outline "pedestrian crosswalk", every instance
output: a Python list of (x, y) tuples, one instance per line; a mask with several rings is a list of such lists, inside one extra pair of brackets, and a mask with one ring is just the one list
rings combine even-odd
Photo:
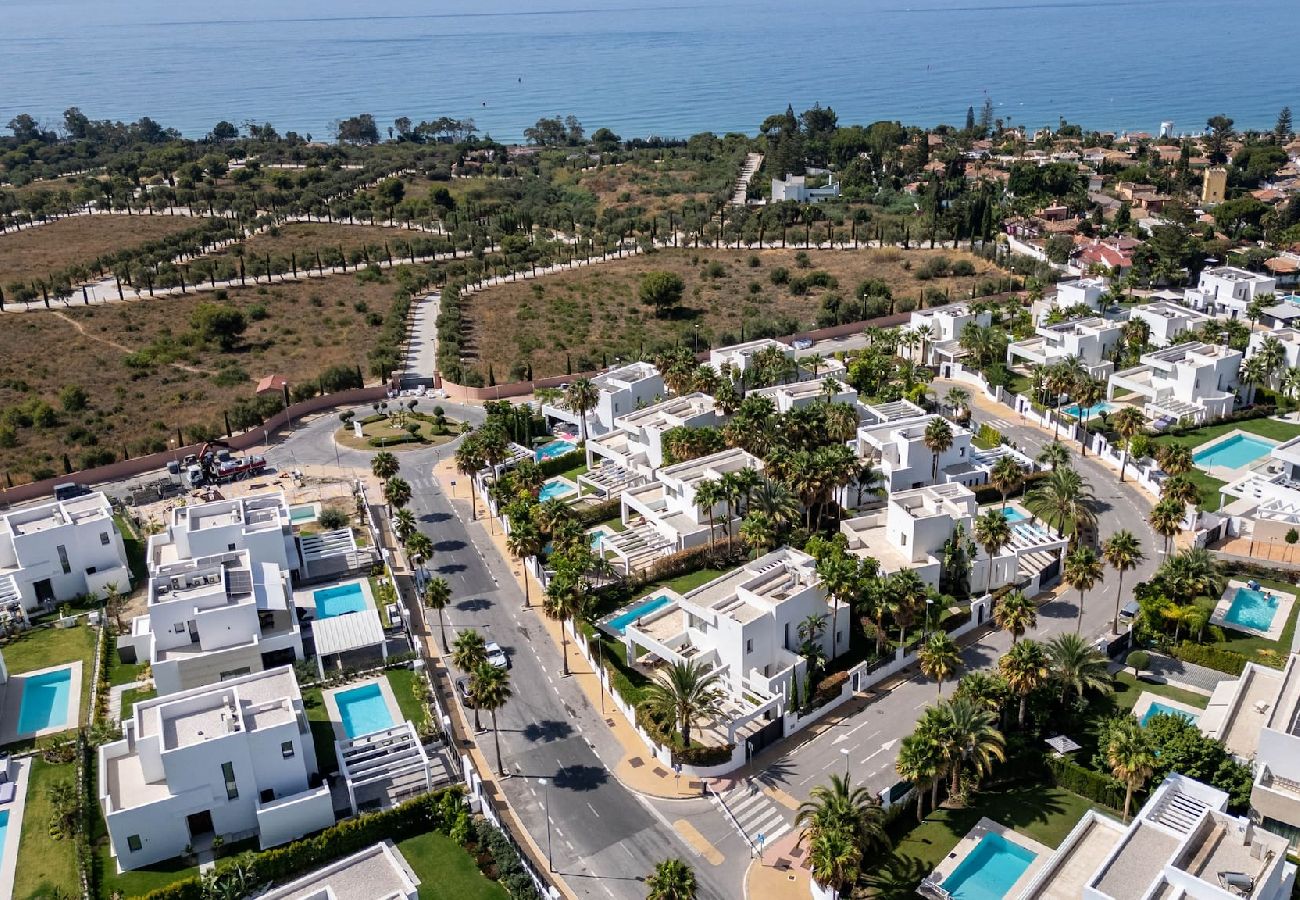
[(743, 837), (756, 849), (770, 846), (793, 828), (793, 815), (765, 793), (757, 781), (746, 780), (723, 794), (714, 794), (715, 801), (721, 804), (729, 814), (728, 818), (740, 831)]

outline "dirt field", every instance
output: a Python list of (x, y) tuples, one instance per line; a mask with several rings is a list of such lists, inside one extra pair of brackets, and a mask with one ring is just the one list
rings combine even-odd
[[(773, 284), (772, 271), (784, 267), (792, 279), (822, 270), (837, 279), (839, 295), (851, 298), (859, 282), (877, 278), (889, 285), (895, 297), (916, 297), (923, 289), (949, 289), (954, 299), (969, 295), (973, 283), (992, 266), (962, 251), (887, 250), (809, 251), (807, 268), (799, 268), (795, 251), (668, 250), (529, 281), (496, 286), (471, 297), (466, 318), (473, 324), (468, 349), (485, 372), (490, 362), (498, 380), (525, 361), (533, 366), (534, 378), (566, 373), (566, 352), (577, 371), (619, 358), (634, 358), (641, 349), (679, 340), (687, 344), (737, 338), (743, 324), (789, 318), (805, 329), (814, 322), (828, 288), (812, 288), (806, 296), (794, 296), (787, 285)], [(641, 274), (656, 268), (677, 273), (685, 284), (683, 307), (671, 318), (658, 319), (636, 297)], [(977, 275), (918, 281), (913, 273), (928, 257), (941, 255), (954, 262), (964, 258), (974, 264)], [(751, 268), (750, 259), (755, 256), (760, 264)]]
[[(392, 307), (394, 283), (360, 283), (351, 275), (304, 283), (243, 288), (229, 292), (229, 303), (243, 310), (250, 321), (239, 348), (229, 353), (193, 341), (190, 321), (196, 304), (218, 300), (214, 293), (47, 312), (43, 311), (6, 316), (0, 334), (0, 468), (17, 484), (37, 474), (62, 474), (65, 451), (76, 469), (91, 453), (110, 452), (120, 459), (125, 446), (135, 455), (150, 449), (164, 449), (178, 427), (205, 426), (224, 432), (221, 412), (239, 398), (252, 398), (257, 379), (273, 373), (285, 375), (291, 384), (315, 378), (322, 370), (334, 364), (361, 365), (363, 372), (383, 315)], [(69, 411), (61, 401), (60, 392), (73, 384), (85, 391), (86, 409)], [(129, 364), (148, 354), (167, 362), (141, 366)], [(31, 404), (41, 401), (52, 407), (52, 416), (38, 409), (33, 418)], [(27, 425), (14, 409), (28, 405)]]
[(100, 216), (80, 216), (58, 220), (35, 228), (0, 235), (0, 286), (41, 278), (74, 263), (88, 264), (101, 254), (127, 248), (195, 227), (199, 221), (192, 217), (139, 215), (133, 216), (104, 215)]

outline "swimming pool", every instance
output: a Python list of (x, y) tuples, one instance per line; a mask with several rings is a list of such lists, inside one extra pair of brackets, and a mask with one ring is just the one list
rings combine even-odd
[(671, 602), (671, 598), (666, 595), (661, 595), (654, 598), (643, 601), (615, 617), (608, 622), (609, 627), (620, 635), (624, 634), (627, 627), (640, 617), (657, 610)]
[(367, 605), (360, 581), (314, 591), (313, 596), (316, 609), (316, 617), (322, 619), (365, 610)]
[(394, 723), (388, 705), (378, 684), (374, 683), (335, 694), (335, 700), (345, 732), (350, 739), (377, 731), (392, 727)]
[(1229, 608), (1223, 616), (1223, 621), (1229, 625), (1268, 633), (1281, 602), (1279, 597), (1270, 593), (1245, 587), (1238, 587)]
[(535, 459), (539, 462), (565, 455), (577, 449), (575, 444), (567, 440), (555, 440), (535, 450)]
[(21, 700), (17, 734), (21, 735), (67, 725), (72, 672), (71, 666), (59, 669), (23, 679)]
[(1065, 408), (1064, 412), (1068, 415), (1077, 419), (1088, 420), (1099, 415), (1104, 412), (1109, 413), (1114, 407), (1110, 404), (1103, 401), (1088, 407), (1081, 409), (1078, 403)]
[(954, 900), (1000, 900), (1007, 895), (1036, 857), (1035, 853), (994, 833), (988, 833), (983, 836), (975, 847), (944, 881), (942, 886)]
[(1140, 719), (1140, 725), (1145, 727), (1154, 716), (1162, 714), (1179, 716), (1192, 723), (1197, 723), (1199, 715), (1155, 701), (1153, 701)]
[(1007, 522), (1013, 524), (1018, 522), (1025, 521), (1029, 518), (1026, 514), (1015, 508), (1011, 507), (1006, 507), (1001, 511)]
[(1193, 460), (1195, 464), (1204, 468), (1220, 466), (1232, 469), (1241, 468), (1271, 452), (1273, 445), (1258, 438), (1244, 434), (1236, 434), (1217, 443), (1207, 449), (1194, 453)]
[(0, 858), (2, 858), (7, 834), (7, 830), (9, 821), (10, 811), (6, 810), (0, 810)]
[(574, 487), (562, 479), (556, 478), (544, 483), (539, 491), (539, 500), (542, 501), (559, 498), (563, 498), (576, 492)]
[(301, 524), (318, 519), (317, 505), (312, 503), (291, 507), (289, 511), (290, 515), (290, 519), (293, 524)]

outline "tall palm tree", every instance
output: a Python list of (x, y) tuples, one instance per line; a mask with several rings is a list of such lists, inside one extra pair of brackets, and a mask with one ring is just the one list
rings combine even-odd
[(425, 534), (414, 530), (405, 541), (405, 549), (408, 557), (418, 568), (432, 558), (434, 547), (432, 540)]
[[(457, 635), (453, 645), (452, 654), (453, 664), (464, 673), (471, 675), (482, 664), (487, 663), (486, 646), (483, 637), (474, 629), (466, 629)], [(470, 702), (474, 710), (474, 729), (476, 733), (481, 731), (478, 702)], [(473, 701), (472, 689), (470, 697)]]
[(753, 509), (746, 515), (740, 526), (740, 535), (745, 545), (753, 549), (757, 555), (771, 550), (777, 543), (777, 529), (770, 516), (758, 509)]
[(405, 507), (396, 511), (393, 516), (393, 529), (398, 540), (401, 544), (405, 545), (410, 537), (416, 530), (416, 520), (413, 512)]
[(854, 474), (853, 483), (856, 489), (856, 507), (861, 507), (864, 494), (876, 497), (881, 497), (885, 495), (884, 478), (883, 473), (869, 462), (860, 460)]
[(936, 417), (931, 419), (924, 430), (923, 443), (931, 452), (933, 456), (931, 482), (937, 481), (940, 455), (952, 447), (954, 438), (951, 425), (944, 419)]
[(485, 462), (480, 443), (473, 435), (463, 439), (455, 452), (455, 464), (457, 472), (466, 478), (471, 496), (472, 512), (472, 520), (476, 520), (476, 491), (474, 480), (478, 473), (483, 469)]
[(697, 885), (694, 872), (688, 865), (679, 859), (668, 859), (657, 864), (653, 873), (644, 881), (649, 889), (647, 900), (697, 900)]
[(470, 693), (473, 698), (476, 714), (480, 709), (488, 711), (491, 717), (497, 762), (498, 775), (504, 777), (506, 773), (503, 765), (497, 723), (497, 711), (505, 706), (512, 696), (509, 674), (507, 670), (493, 665), (485, 660), (476, 667), (471, 674)]
[(697, 509), (706, 512), (709, 524), (709, 541), (711, 547), (715, 546), (716, 529), (715, 524), (715, 507), (724, 500), (723, 485), (719, 479), (711, 479), (697, 484), (695, 488), (695, 505)]
[(836, 443), (844, 443), (853, 438), (857, 431), (858, 425), (858, 416), (856, 411), (853, 407), (843, 403), (830, 403), (824, 409), (824, 433), (827, 440)]
[(1001, 509), (988, 509), (975, 519), (973, 528), (975, 539), (984, 549), (988, 557), (988, 569), (985, 594), (991, 593), (994, 564), (997, 554), (1009, 544), (1012, 536), (1010, 524)]
[(1042, 644), (1033, 640), (1026, 640), (1015, 645), (999, 659), (999, 670), (1013, 693), (1019, 698), (1018, 725), (1023, 729), (1026, 719), (1028, 696), (1048, 682), (1050, 671), (1048, 653)]
[(599, 403), (599, 391), (590, 379), (583, 377), (579, 377), (569, 384), (565, 392), (564, 400), (565, 406), (576, 414), (579, 419), (580, 435), (580, 442), (585, 444), (588, 436), (586, 415)]
[(1128, 821), (1133, 795), (1153, 773), (1157, 763), (1157, 757), (1148, 733), (1137, 720), (1130, 716), (1122, 716), (1111, 727), (1107, 744), (1105, 749), (1107, 762), (1113, 776), (1125, 785), (1126, 793), (1123, 813), (1124, 821)]
[(410, 502), (412, 494), (410, 484), (403, 478), (395, 476), (384, 482), (383, 489), (383, 497), (391, 509), (400, 509), (404, 507)]
[(1113, 690), (1106, 657), (1078, 634), (1059, 634), (1046, 644), (1052, 676), (1061, 688), (1061, 702), (1065, 700), (1067, 693), (1073, 690), (1080, 699), (1089, 689), (1107, 693)]
[(1079, 413), (1078, 421), (1080, 426), (1081, 434), (1080, 442), (1081, 448), (1081, 456), (1086, 457), (1087, 441), (1090, 436), (1088, 425), (1088, 418), (1085, 411), (1092, 408), (1104, 398), (1106, 389), (1104, 383), (1095, 378), (1085, 377), (1079, 380), (1074, 389), (1076, 408)]
[(927, 677), (935, 679), (938, 685), (938, 694), (942, 697), (942, 684), (957, 672), (961, 664), (959, 649), (950, 637), (944, 631), (935, 631), (917, 653), (921, 671)]
[(740, 476), (739, 472), (725, 472), (718, 480), (720, 495), (722, 500), (725, 504), (725, 513), (724, 528), (729, 540), (732, 536), (732, 522), (746, 493), (746, 478)]
[(1119, 482), (1123, 484), (1125, 471), (1129, 457), (1133, 438), (1142, 432), (1145, 426), (1145, 418), (1136, 407), (1124, 406), (1111, 416), (1110, 423), (1123, 442), (1124, 452), (1121, 458), (1121, 467), (1119, 475)]
[(1037, 627), (1037, 605), (1020, 590), (1013, 590), (1006, 594), (993, 610), (994, 621), (999, 627), (1011, 634), (1014, 647), (1027, 630)]
[(1106, 563), (1117, 571), (1116, 600), (1112, 626), (1112, 633), (1118, 633), (1118, 617), (1122, 599), (1122, 582), (1125, 573), (1134, 570), (1145, 558), (1138, 540), (1134, 534), (1125, 528), (1112, 534), (1102, 545), (1102, 555)]
[(528, 573), (526, 563), (529, 558), (539, 556), (545, 547), (545, 541), (541, 532), (533, 522), (525, 520), (513, 526), (506, 538), (507, 551), (523, 565), (523, 578), (525, 590), (525, 608), (530, 607), (530, 591)]
[(1077, 542), (1079, 529), (1083, 526), (1095, 524), (1096, 518), (1096, 499), (1087, 481), (1072, 468), (1056, 467), (1025, 495), (1024, 502), (1026, 509), (1053, 527), (1061, 534), (1070, 536), (1071, 545)]
[(1185, 515), (1185, 505), (1171, 498), (1166, 498), (1156, 503), (1149, 514), (1149, 523), (1154, 531), (1164, 539), (1163, 552), (1168, 553), (1171, 540), (1179, 531)]
[(1002, 510), (1006, 508), (1008, 495), (1018, 489), (1024, 483), (1024, 472), (1015, 459), (1010, 456), (1003, 456), (995, 463), (990, 475), (990, 483), (1002, 495)]
[(448, 648), (443, 611), (451, 599), (451, 588), (446, 579), (441, 577), (430, 578), (425, 584), (423, 592), (423, 602), (426, 607), (437, 612), (444, 651)]
[(914, 622), (915, 614), (926, 598), (926, 584), (914, 570), (905, 567), (889, 575), (886, 580), (885, 587), (889, 610), (899, 630), (899, 646), (905, 646), (907, 628)]
[(690, 747), (690, 732), (692, 721), (698, 717), (718, 715), (724, 696), (720, 684), (720, 672), (707, 670), (699, 661), (675, 662), (666, 669), (659, 671), (645, 693), (645, 701), (651, 710), (675, 723), (684, 749)]
[(996, 726), (997, 717), (979, 705), (965, 698), (953, 698), (926, 711), (935, 718), (946, 761), (946, 770), (950, 780), (950, 795), (959, 796), (964, 771), (970, 766), (978, 777), (991, 770), (993, 762), (1005, 759), (1005, 738)]
[(838, 656), (836, 629), (840, 604), (850, 602), (852, 594), (858, 585), (856, 560), (837, 546), (834, 551), (824, 555), (816, 560), (816, 570), (824, 588), (832, 601), (831, 631), (832, 637), (831, 658)]
[(823, 830), (810, 842), (808, 860), (811, 877), (820, 885), (833, 888), (837, 897), (844, 896), (844, 892), (858, 880), (863, 853), (847, 832), (840, 830)]
[(1158, 452), (1158, 460), (1162, 470), (1170, 476), (1177, 476), (1187, 473), (1192, 467), (1193, 462), (1191, 450), (1187, 446), (1179, 444), (1167, 444)]
[(1068, 464), (1069, 458), (1069, 449), (1056, 439), (1044, 446), (1035, 460), (1040, 464), (1046, 466), (1053, 470), (1060, 468)]
[(890, 849), (891, 843), (884, 827), (884, 817), (879, 798), (865, 786), (854, 786), (847, 777), (832, 774), (828, 785), (819, 785), (813, 788), (808, 799), (799, 806), (794, 825), (800, 830), (800, 841), (815, 841), (819, 834), (831, 831), (845, 832), (862, 852)]
[(927, 792), (935, 789), (941, 777), (944, 763), (942, 755), (937, 743), (932, 737), (918, 728), (914, 733), (904, 737), (899, 746), (899, 751), (895, 765), (896, 771), (900, 778), (913, 784), (916, 792), (917, 807), (916, 811), (918, 823), (924, 819), (924, 799)]
[(971, 400), (971, 396), (969, 391), (963, 388), (957, 387), (951, 387), (944, 396), (944, 403), (952, 411), (954, 419), (960, 419), (959, 410), (964, 410), (969, 414), (969, 405)]
[(557, 571), (547, 586), (543, 609), (547, 617), (559, 622), (562, 640), (563, 676), (567, 678), (570, 674), (567, 648), (567, 632), (564, 625), (582, 614), (586, 607), (586, 588), (581, 576)]
[(1212, 553), (1203, 548), (1187, 548), (1170, 556), (1157, 568), (1156, 578), (1164, 583), (1175, 596), (1189, 600), (1201, 596), (1216, 598), (1221, 596), (1226, 586), (1224, 575)]
[(380, 451), (371, 458), (371, 471), (375, 478), (384, 482), (398, 474), (400, 467), (397, 457), (393, 453), (386, 451)]
[(1076, 621), (1076, 634), (1080, 632), (1086, 592), (1092, 589), (1101, 578), (1103, 571), (1102, 561), (1091, 547), (1078, 546), (1066, 556), (1064, 568), (1064, 580), (1079, 592), (1079, 606)]

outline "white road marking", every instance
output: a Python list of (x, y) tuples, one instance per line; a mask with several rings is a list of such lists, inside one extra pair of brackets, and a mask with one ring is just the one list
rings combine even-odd
[[(849, 738), (858, 731), (868, 726), (872, 723), (868, 722), (863, 723), (836, 737), (831, 744), (837, 744)], [(877, 730), (862, 740), (868, 740), (879, 732)]]
[(589, 801), (587, 804), (593, 815), (600, 819), (600, 815), (594, 807)]
[(891, 750), (897, 742), (897, 739), (892, 739), (885, 743), (878, 749), (860, 761), (860, 764), (865, 764), (872, 759), (880, 754)]

